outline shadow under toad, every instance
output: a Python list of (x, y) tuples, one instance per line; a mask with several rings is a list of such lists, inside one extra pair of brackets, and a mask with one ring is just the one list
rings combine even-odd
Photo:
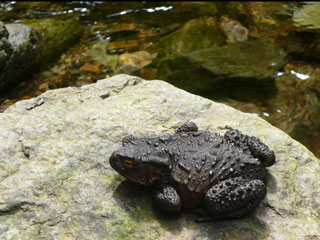
[[(258, 239), (268, 236), (270, 231), (268, 225), (262, 220), (255, 216), (254, 211), (247, 216), (240, 219), (226, 220), (217, 220), (210, 222), (200, 223), (196, 223), (197, 215), (183, 211), (178, 214), (167, 214), (154, 207), (152, 201), (152, 188), (135, 183), (129, 180), (125, 180), (119, 184), (113, 194), (113, 196), (120, 208), (130, 214), (135, 221), (140, 222), (149, 222), (153, 218), (157, 219), (163, 229), (169, 231), (173, 234), (179, 234), (185, 228), (192, 230), (192, 237), (201, 237), (213, 239), (219, 239), (225, 237), (228, 239), (233, 235), (239, 239)], [(264, 207), (262, 204), (258, 207)]]
[(130, 214), (136, 221), (143, 221), (147, 222), (150, 221), (150, 218), (156, 218), (163, 228), (175, 234), (181, 232), (182, 228), (181, 221), (178, 221), (181, 215), (182, 214), (167, 214), (159, 210), (154, 207), (152, 201), (152, 197), (153, 189), (128, 180), (125, 180), (119, 184), (113, 194), (114, 199), (117, 201), (119, 207), (123, 210)]

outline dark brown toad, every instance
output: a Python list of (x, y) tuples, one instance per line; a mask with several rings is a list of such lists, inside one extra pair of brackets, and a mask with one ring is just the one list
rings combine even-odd
[(265, 167), (275, 164), (275, 154), (262, 142), (258, 138), (242, 134), (239, 130), (230, 129), (223, 136), (207, 131), (198, 131), (198, 127), (193, 122), (186, 122), (172, 135), (153, 136), (137, 138), (132, 135), (124, 137), (121, 148), (113, 153), (110, 159), (110, 164), (118, 173), (127, 178), (144, 185), (150, 185), (154, 187), (154, 202), (156, 206), (164, 211), (171, 213), (179, 212), (183, 208), (198, 208), (203, 206), (207, 215), (212, 215), (212, 219), (241, 217), (257, 206), (266, 194), (266, 180)]

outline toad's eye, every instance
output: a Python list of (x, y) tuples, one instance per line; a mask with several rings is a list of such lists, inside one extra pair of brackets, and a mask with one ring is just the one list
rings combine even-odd
[(129, 159), (125, 159), (124, 162), (124, 166), (128, 168), (132, 168), (133, 166), (133, 161)]

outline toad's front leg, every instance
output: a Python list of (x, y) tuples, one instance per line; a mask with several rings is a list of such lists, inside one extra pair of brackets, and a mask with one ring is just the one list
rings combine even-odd
[(153, 199), (155, 205), (160, 209), (166, 212), (171, 213), (175, 213), (180, 212), (181, 208), (181, 200), (179, 195), (176, 190), (172, 187), (168, 185), (162, 187), (154, 192)]

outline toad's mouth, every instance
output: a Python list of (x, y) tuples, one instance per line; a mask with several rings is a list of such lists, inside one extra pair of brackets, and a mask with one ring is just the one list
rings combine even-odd
[(134, 182), (147, 186), (150, 185), (145, 179), (144, 177), (140, 178), (136, 179), (138, 178), (134, 178), (130, 176), (123, 176), (129, 179)]
[(122, 176), (134, 182), (136, 182), (143, 185), (150, 185), (147, 175), (148, 175), (148, 169), (146, 166), (134, 164), (131, 162), (128, 167), (128, 159), (127, 161), (122, 157), (116, 152), (114, 152), (111, 156), (109, 160), (109, 162), (112, 168), (116, 171)]

